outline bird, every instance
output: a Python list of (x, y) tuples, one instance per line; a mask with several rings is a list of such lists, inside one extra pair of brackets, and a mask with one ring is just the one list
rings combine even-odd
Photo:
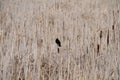
[(57, 37), (55, 41), (58, 46), (61, 47), (61, 43), (59, 39)]
[(55, 41), (58, 46), (58, 49), (57, 50), (59, 54), (59, 47), (61, 47), (61, 43), (59, 39), (57, 37)]

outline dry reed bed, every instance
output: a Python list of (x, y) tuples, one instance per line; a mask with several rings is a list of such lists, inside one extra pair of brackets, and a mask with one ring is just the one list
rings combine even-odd
[[(120, 80), (120, 11), (120, 0), (4, 0), (0, 0), (0, 80)], [(60, 39), (62, 46), (58, 54), (57, 50), (58, 47), (55, 42), (56, 37)]]

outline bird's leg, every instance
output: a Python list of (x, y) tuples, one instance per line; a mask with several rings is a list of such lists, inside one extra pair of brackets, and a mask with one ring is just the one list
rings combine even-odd
[(57, 49), (58, 51), (59, 54), (59, 48)]

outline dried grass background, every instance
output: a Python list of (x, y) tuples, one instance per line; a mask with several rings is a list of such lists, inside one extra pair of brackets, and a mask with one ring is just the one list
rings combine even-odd
[[(120, 80), (120, 0), (0, 0), (0, 80)], [(60, 53), (56, 52), (58, 47), (55, 42), (56, 37), (60, 39), (62, 47), (60, 49)]]

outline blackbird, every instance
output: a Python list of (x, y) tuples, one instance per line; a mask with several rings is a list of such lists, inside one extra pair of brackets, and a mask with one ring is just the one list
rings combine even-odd
[(59, 39), (57, 37), (55, 41), (58, 46), (58, 50), (57, 48), (58, 52), (59, 54), (59, 47), (61, 47), (61, 43)]
[(61, 47), (61, 43), (59, 39), (57, 38), (55, 41), (58, 46)]

